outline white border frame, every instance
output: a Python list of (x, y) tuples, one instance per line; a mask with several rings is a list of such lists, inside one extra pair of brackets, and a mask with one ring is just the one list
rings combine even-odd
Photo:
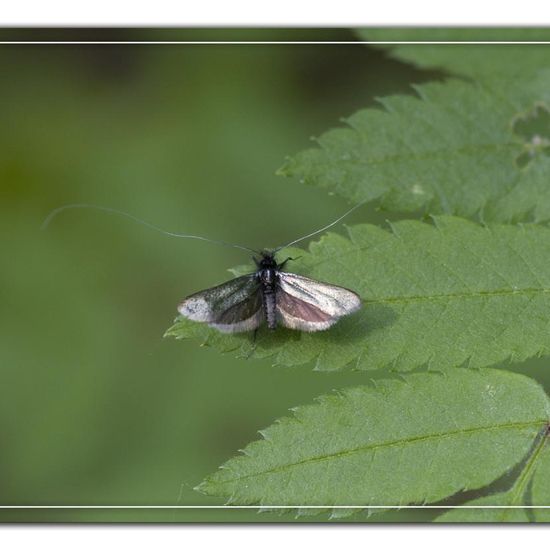
[[(131, 510), (176, 510), (183, 509), (198, 510), (202, 509), (235, 510), (251, 509), (256, 510), (295, 510), (299, 509), (340, 510), (359, 510), (378, 509), (391, 510), (420, 509), (424, 510), (467, 509), (550, 509), (550, 505), (454, 505), (386, 505), (282, 505), (0, 505), (0, 510), (56, 509), (61, 510), (77, 509), (94, 510), (118, 509)], [(419, 45), (449, 45), (454, 44), (477, 45), (549, 45), (550, 41), (361, 41), (356, 41), (0, 41), (0, 45), (360, 45), (369, 44), (392, 45), (408, 44)], [(14, 30), (3, 26), (0, 30)], [(38, 30), (26, 26), (25, 30)], [(183, 32), (188, 29), (180, 28)]]

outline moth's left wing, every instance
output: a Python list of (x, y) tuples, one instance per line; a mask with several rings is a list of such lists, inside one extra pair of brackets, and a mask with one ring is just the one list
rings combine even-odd
[(355, 292), (338, 286), (325, 283), (295, 274), (280, 272), (279, 277), (279, 282), (276, 295), (277, 315), (279, 322), (286, 327), (309, 332), (325, 330), (337, 322), (341, 317), (357, 311), (361, 306), (361, 299)]
[(191, 320), (199, 322), (205, 322), (222, 332), (231, 333), (249, 331), (258, 328), (263, 319), (263, 309), (259, 283), (255, 274), (251, 274), (237, 278), (212, 288), (194, 294), (186, 298), (178, 307), (179, 313)]

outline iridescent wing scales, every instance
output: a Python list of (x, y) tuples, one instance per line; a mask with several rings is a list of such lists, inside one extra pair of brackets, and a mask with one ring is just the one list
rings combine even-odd
[(280, 323), (288, 328), (311, 332), (325, 330), (337, 322), (341, 317), (352, 313), (361, 307), (360, 297), (353, 291), (338, 286), (325, 283), (291, 273), (281, 272), (279, 276), (279, 282), (276, 295), (277, 318)]
[(217, 286), (194, 294), (186, 298), (178, 307), (179, 313), (190, 320), (207, 323), (221, 332), (233, 333), (253, 330), (259, 327), (264, 318), (260, 286), (255, 274), (245, 275)]

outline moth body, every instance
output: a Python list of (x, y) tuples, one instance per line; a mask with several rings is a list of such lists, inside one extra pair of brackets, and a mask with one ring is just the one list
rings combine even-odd
[(256, 274), (259, 280), (261, 286), (262, 302), (265, 316), (265, 320), (269, 329), (274, 330), (277, 326), (277, 315), (276, 308), (277, 302), (276, 287), (279, 281), (279, 271), (280, 267), (275, 260), (272, 254), (264, 252), (260, 261), (256, 260), (258, 270)]

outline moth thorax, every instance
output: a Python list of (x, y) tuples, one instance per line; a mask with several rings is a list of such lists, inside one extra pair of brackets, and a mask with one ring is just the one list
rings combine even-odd
[(266, 285), (271, 285), (275, 284), (277, 277), (277, 273), (275, 269), (267, 268), (268, 269), (263, 269), (259, 272), (259, 276), (262, 283)]

